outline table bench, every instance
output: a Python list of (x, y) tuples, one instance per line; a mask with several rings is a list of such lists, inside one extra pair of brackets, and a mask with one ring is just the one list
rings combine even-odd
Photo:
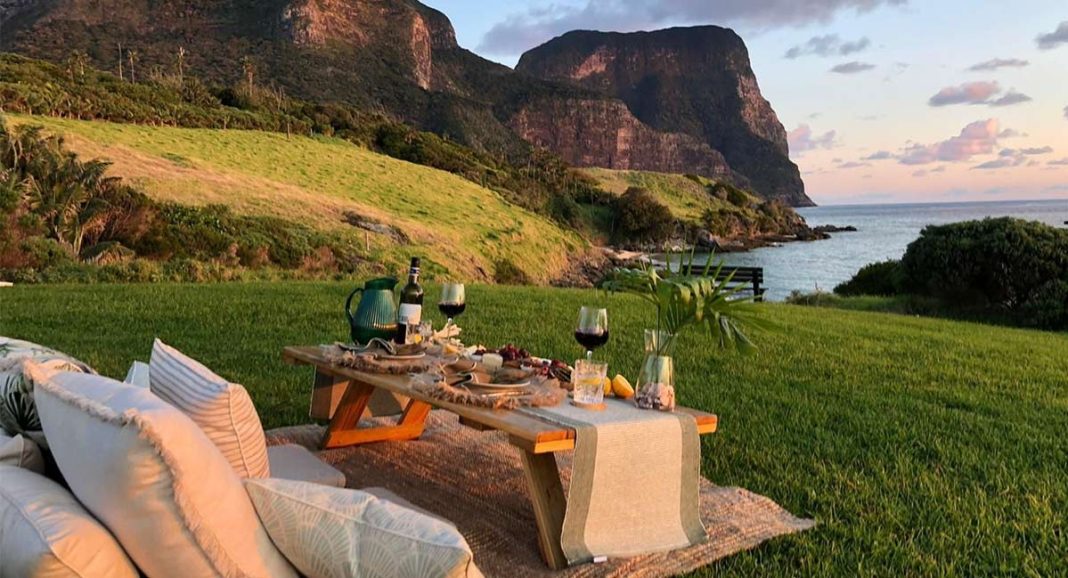
[[(422, 433), (430, 410), (434, 408), (446, 410), (459, 416), (460, 424), (480, 430), (496, 430), (506, 433), (509, 441), (521, 454), (538, 530), (540, 551), (544, 560), (553, 570), (566, 568), (567, 562), (560, 545), (560, 539), (566, 503), (554, 453), (575, 449), (575, 430), (514, 411), (491, 409), (453, 403), (432, 398), (411, 389), (410, 377), (368, 373), (331, 364), (324, 356), (320, 347), (285, 347), (282, 358), (292, 365), (311, 365), (316, 369), (310, 414), (313, 418), (330, 420), (321, 444), (324, 450), (383, 441), (399, 441), (417, 439)], [(357, 425), (376, 395), (381, 398), (384, 394), (398, 402), (399, 416), (392, 425), (361, 428)], [(675, 410), (695, 417), (699, 435), (712, 434), (719, 423), (716, 415), (681, 407)]]

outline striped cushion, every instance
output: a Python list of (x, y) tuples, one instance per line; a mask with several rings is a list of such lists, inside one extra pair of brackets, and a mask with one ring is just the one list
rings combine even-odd
[(270, 476), (265, 437), (257, 412), (245, 388), (240, 385), (231, 383), (220, 377), (201, 364), (157, 339), (154, 343), (149, 366), (150, 386), (152, 392), (190, 417), (218, 448), (241, 478), (265, 478)]

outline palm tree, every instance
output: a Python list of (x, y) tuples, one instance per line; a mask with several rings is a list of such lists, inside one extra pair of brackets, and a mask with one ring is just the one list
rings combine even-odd
[(48, 236), (66, 245), (74, 256), (79, 257), (83, 254), (84, 245), (87, 235), (98, 230), (105, 224), (110, 206), (106, 193), (118, 185), (118, 178), (105, 176), (110, 163), (94, 160), (83, 163), (78, 161), (74, 155), (69, 153), (45, 160), (47, 172), (33, 180), (29, 188), (29, 207), (43, 220)]
[(135, 69), (135, 65), (139, 60), (139, 54), (137, 50), (127, 50), (127, 56), (129, 64), (131, 82), (136, 82)]
[(184, 68), (185, 58), (187, 54), (186, 50), (180, 46), (177, 52), (177, 70), (180, 84), (184, 81)]
[(21, 199), (27, 192), (29, 185), (29, 181), (16, 171), (11, 169), (0, 169), (0, 214), (9, 213), (17, 207)]
[(242, 58), (242, 68), (246, 80), (249, 99), (251, 100), (253, 95), (255, 71), (256, 71), (255, 64), (251, 57), (247, 56)]
[(85, 74), (85, 69), (89, 62), (88, 55), (82, 51), (76, 50), (71, 52), (71, 53), (67, 60), (67, 68), (73, 82), (76, 71), (79, 78), (84, 78)]

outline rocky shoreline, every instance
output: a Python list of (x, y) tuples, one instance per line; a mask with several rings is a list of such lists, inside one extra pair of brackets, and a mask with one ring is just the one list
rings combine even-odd
[[(792, 233), (768, 233), (731, 237), (720, 237), (707, 232), (697, 237), (696, 245), (699, 250), (703, 249), (723, 253), (744, 252), (763, 247), (776, 246), (791, 242), (806, 242), (830, 239), (833, 233), (857, 232), (856, 226), (821, 225), (816, 227), (803, 226)], [(693, 245), (679, 241), (675, 241), (664, 246), (643, 247), (642, 252), (663, 252), (668, 249), (689, 250)]]
[[(690, 252), (696, 245), (677, 239), (662, 244), (627, 247), (592, 247), (573, 261), (571, 268), (550, 284), (559, 287), (573, 287), (586, 288), (593, 287), (615, 267), (635, 267), (653, 262), (651, 255), (659, 253), (674, 252)], [(807, 242), (830, 239), (833, 233), (857, 232), (856, 226), (821, 225), (816, 227), (806, 227), (795, 234), (765, 234), (739, 238), (722, 238), (709, 234), (699, 237), (695, 248), (700, 252), (733, 253), (744, 252), (758, 248), (780, 246), (785, 243), (796, 242)]]

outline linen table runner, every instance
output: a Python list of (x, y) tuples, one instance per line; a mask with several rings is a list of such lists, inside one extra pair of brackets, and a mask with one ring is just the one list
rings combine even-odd
[(691, 415), (638, 409), (630, 402), (608, 399), (604, 411), (583, 410), (568, 403), (553, 407), (522, 408), (517, 411), (576, 429), (576, 441), (572, 474), (562, 532), (561, 547), (570, 564), (589, 562), (596, 556), (627, 557), (688, 547), (705, 541), (706, 531), (701, 522), (699, 509), (700, 443), (695, 420)]

